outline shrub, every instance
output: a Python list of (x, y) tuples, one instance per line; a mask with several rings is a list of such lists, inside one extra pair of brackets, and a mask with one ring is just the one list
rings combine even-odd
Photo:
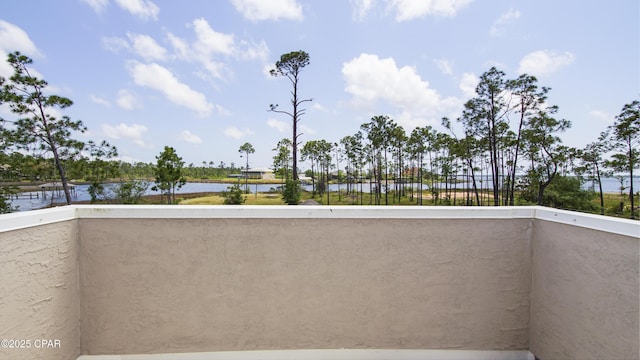
[(117, 201), (122, 204), (138, 204), (141, 198), (146, 192), (150, 184), (148, 181), (142, 180), (128, 180), (117, 184), (113, 190)]
[[(543, 196), (541, 205), (546, 206), (563, 209), (586, 211), (594, 211), (595, 207), (591, 202), (596, 193), (581, 189), (581, 182), (579, 178), (566, 176), (557, 175), (545, 190)], [(537, 186), (529, 186), (522, 191), (521, 198), (527, 201), (536, 202), (537, 198)]]
[(243, 191), (239, 185), (234, 185), (227, 188), (227, 191), (223, 191), (222, 194), (224, 198), (223, 204), (228, 205), (240, 205), (244, 203), (246, 199), (243, 195)]
[(299, 182), (294, 180), (287, 180), (285, 184), (283, 193), (282, 198), (284, 202), (290, 205), (296, 205), (300, 202), (301, 187)]

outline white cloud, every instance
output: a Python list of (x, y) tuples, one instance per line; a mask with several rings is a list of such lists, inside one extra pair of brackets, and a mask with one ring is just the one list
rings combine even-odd
[(451, 62), (449, 60), (445, 59), (435, 59), (434, 62), (443, 74), (447, 75), (451, 75), (453, 72), (453, 66)]
[(222, 106), (215, 104), (217, 105), (214, 105), (215, 112), (219, 115), (223, 116), (227, 116), (231, 114), (231, 111), (227, 109)]
[(243, 39), (240, 43), (243, 48), (240, 52), (242, 58), (246, 60), (252, 60), (256, 59), (266, 61), (269, 55), (269, 48), (264, 40), (258, 43), (245, 41)]
[(400, 22), (423, 17), (429, 15), (454, 17), (458, 11), (470, 4), (474, 0), (387, 0), (388, 9), (396, 10), (396, 21)]
[(302, 124), (298, 127), (300, 128), (300, 133), (298, 134), (312, 135), (316, 134), (316, 130), (304, 124)]
[(147, 35), (131, 33), (127, 33), (128, 42), (125, 38), (115, 37), (103, 37), (102, 39), (103, 47), (107, 50), (114, 53), (118, 53), (122, 50), (129, 50), (147, 61), (160, 61), (168, 59), (168, 53), (166, 49), (160, 45), (151, 37)]
[(90, 94), (90, 100), (95, 103), (101, 105), (108, 107), (111, 105), (109, 101), (103, 98), (97, 96), (93, 94)]
[(275, 69), (275, 64), (265, 64), (262, 69), (262, 71), (264, 75), (267, 79), (274, 79), (274, 75), (273, 77), (270, 72), (272, 69)]
[(137, 16), (144, 20), (152, 19), (156, 21), (160, 9), (156, 4), (149, 0), (115, 0), (116, 3), (123, 9), (129, 12), (133, 15)]
[(209, 115), (214, 107), (213, 104), (209, 103), (203, 94), (190, 88), (189, 86), (179, 81), (169, 69), (155, 63), (149, 64), (143, 64), (133, 60), (129, 65), (129, 71), (134, 80), (137, 85), (147, 87), (162, 92), (168, 100), (176, 104), (190, 109), (202, 115)]
[(572, 64), (576, 58), (571, 52), (558, 53), (548, 50), (540, 50), (527, 54), (520, 62), (518, 72), (522, 74), (538, 75), (537, 76), (550, 74), (565, 66)]
[(226, 128), (223, 132), (225, 136), (237, 139), (240, 139), (249, 135), (255, 134), (254, 133), (254, 132), (248, 128), (246, 128), (240, 129), (234, 126), (231, 126)]
[(177, 58), (184, 61), (191, 62), (197, 62), (201, 64), (210, 76), (214, 78), (223, 79), (229, 76), (230, 71), (227, 65), (224, 61), (230, 58), (246, 60), (260, 59), (264, 60), (268, 59), (269, 51), (268, 47), (264, 41), (257, 42), (243, 40), (236, 42), (234, 34), (229, 34), (215, 31), (204, 18), (200, 18), (186, 25), (194, 31), (196, 39), (191, 43), (173, 34), (169, 33), (167, 36)]
[(342, 73), (346, 83), (345, 91), (352, 95), (352, 105), (372, 111), (376, 110), (378, 106), (385, 105), (395, 108), (400, 114), (396, 119), (399, 124), (409, 128), (426, 124), (435, 121), (435, 117), (459, 108), (461, 100), (452, 97), (443, 98), (433, 89), (429, 87), (429, 83), (421, 78), (415, 68), (407, 66), (398, 67), (393, 58), (381, 59), (376, 55), (362, 53), (359, 57), (343, 64)]
[(61, 119), (64, 115), (61, 109), (52, 107), (49, 107), (45, 108), (45, 115), (56, 119)]
[(325, 112), (329, 112), (329, 110), (319, 103), (314, 103), (311, 107), (312, 110)]
[(290, 19), (291, 20), (303, 20), (303, 16), (302, 7), (294, 0), (271, 0), (267, 1), (261, 0), (232, 0), (233, 5), (245, 18), (253, 21), (268, 20)]
[(0, 118), (7, 117), (5, 118), (10, 118), (10, 117), (15, 115), (11, 110), (9, 104), (5, 103), (0, 103)]
[(502, 36), (505, 31), (505, 26), (519, 19), (521, 15), (520, 11), (510, 8), (507, 12), (501, 15), (499, 19), (494, 22), (490, 29), (490, 36)]
[(10, 65), (5, 59), (7, 58), (7, 54), (3, 51), (0, 50), (0, 77), (9, 78), (13, 73), (13, 69)]
[(476, 96), (475, 90), (479, 82), (479, 78), (475, 74), (471, 73), (463, 73), (462, 78), (460, 82), (459, 87), (462, 91), (464, 98), (468, 99), (472, 98)]
[[(267, 119), (267, 125), (281, 133), (285, 133), (289, 134), (292, 130), (290, 122), (283, 121), (271, 118)], [(298, 128), (299, 134), (312, 135), (317, 133), (315, 129), (312, 128), (305, 124), (299, 124)]]
[(167, 33), (167, 37), (175, 53), (176, 57), (185, 60), (189, 58), (190, 54), (190, 48), (188, 42), (183, 39), (178, 37), (171, 33)]
[(109, 0), (80, 0), (83, 2), (89, 5), (95, 12), (99, 14), (102, 13), (109, 3)]
[(183, 130), (180, 134), (179, 140), (194, 144), (199, 144), (203, 142), (201, 138), (187, 130)]
[(3, 20), (0, 20), (0, 52), (3, 57), (1, 62), (5, 64), (6, 54), (16, 51), (18, 51), (29, 56), (33, 57), (42, 55), (27, 33), (19, 27), (13, 24)]
[(607, 123), (611, 122), (614, 118), (612, 115), (603, 111), (597, 110), (593, 110), (589, 112), (590, 116), (600, 121)]
[(118, 106), (126, 110), (132, 110), (136, 108), (140, 108), (141, 105), (134, 94), (128, 90), (122, 89), (118, 91), (116, 102)]
[(267, 125), (272, 128), (278, 130), (276, 131), (283, 133), (288, 132), (292, 129), (291, 128), (290, 124), (287, 122), (271, 118), (270, 117), (267, 121)]
[(116, 126), (105, 124), (102, 125), (102, 130), (107, 137), (114, 139), (126, 139), (131, 141), (135, 144), (141, 147), (149, 147), (142, 138), (143, 136), (148, 130), (147, 126), (136, 124), (129, 125), (121, 123)]
[(118, 53), (120, 51), (124, 49), (129, 49), (130, 47), (127, 41), (124, 39), (117, 37), (103, 37), (102, 39), (103, 47), (107, 50), (114, 53)]
[(197, 40), (193, 46), (196, 52), (209, 56), (216, 53), (230, 55), (233, 51), (234, 39), (234, 35), (217, 32), (210, 27), (209, 23), (203, 18), (193, 20), (192, 26), (196, 34)]
[(134, 34), (128, 33), (127, 35), (131, 42), (133, 51), (147, 61), (161, 60), (165, 60), (167, 57), (167, 50), (158, 44), (154, 39), (147, 35), (138, 34)]
[(361, 22), (365, 19), (373, 4), (373, 0), (350, 0), (352, 8), (352, 19), (357, 22)]
[(130, 163), (131, 164), (133, 164), (139, 162), (144, 162), (146, 161), (139, 158), (136, 158), (131, 156), (119, 154), (120, 155), (113, 160), (117, 160)]

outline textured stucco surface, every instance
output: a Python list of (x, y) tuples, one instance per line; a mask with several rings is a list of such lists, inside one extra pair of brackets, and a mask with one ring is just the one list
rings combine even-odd
[(639, 281), (640, 243), (639, 238), (619, 235), (540, 220), (535, 221), (534, 239), (532, 243), (533, 261), (530, 350), (541, 359), (639, 359)]
[[(0, 216), (0, 339), (32, 340), (31, 349), (0, 349), (0, 359), (73, 359), (80, 354), (112, 354), (266, 349), (355, 348), (436, 349), (528, 349), (541, 359), (639, 359), (640, 226), (635, 222), (539, 208), (529, 209), (530, 215), (509, 209), (411, 210), (325, 208), (295, 212), (284, 206), (277, 209), (238, 207), (229, 214), (227, 208), (161, 207), (78, 208), (70, 207)], [(60, 340), (61, 348), (39, 349), (32, 345), (36, 339)]]
[(353, 348), (528, 349), (530, 278), (532, 219), (488, 220), (316, 219), (80, 219), (82, 316), (82, 344), (84, 354), (109, 354), (266, 349)]
[[(79, 322), (80, 304), (77, 254), (77, 221), (72, 220), (20, 230), (0, 233), (0, 339), (26, 340), (20, 344), (26, 347), (30, 341), (30, 348), (10, 349), (0, 347), (0, 359), (26, 359), (63, 360), (74, 359), (80, 355), (80, 335)], [(40, 339), (59, 340), (60, 347), (42, 348)]]

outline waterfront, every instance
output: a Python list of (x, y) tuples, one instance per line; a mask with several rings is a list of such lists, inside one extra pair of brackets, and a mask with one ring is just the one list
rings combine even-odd
[[(60, 204), (64, 203), (64, 196), (56, 196), (52, 199), (49, 192), (44, 197), (42, 191), (22, 192), (18, 199), (12, 199), (11, 203), (13, 207), (18, 207), (18, 211), (25, 211), (37, 209), (50, 206), (53, 204)], [(236, 184), (233, 183), (189, 182), (176, 191), (177, 194), (204, 193), (218, 193), (227, 190), (228, 187)], [(606, 193), (620, 193), (620, 179), (611, 177), (602, 179), (603, 191)], [(75, 187), (75, 195), (72, 200), (75, 202), (88, 202), (91, 198), (88, 191), (88, 185), (80, 184)], [(249, 184), (250, 191), (261, 193), (277, 191), (281, 184)], [(347, 184), (329, 184), (329, 191), (334, 192), (339, 190), (346, 191)], [(455, 187), (459, 192), (468, 185), (462, 182), (455, 184), (449, 184), (450, 189)], [(634, 176), (634, 189), (640, 192), (640, 178)], [(144, 195), (161, 195), (160, 191), (155, 191), (151, 190), (151, 184)], [(370, 192), (370, 183), (365, 183), (362, 187), (362, 192)], [(589, 190), (592, 187), (590, 182), (586, 182), (582, 187)], [(423, 190), (425, 193), (429, 191), (429, 184), (423, 183)], [(405, 184), (406, 188), (412, 188), (416, 189), (418, 184), (410, 184)], [(623, 186), (628, 187), (629, 181), (628, 177), (623, 179)], [(303, 185), (304, 190), (311, 191), (313, 185)], [(435, 184), (435, 187), (444, 188), (444, 184)], [(359, 184), (357, 184), (356, 191), (360, 190)], [(390, 183), (390, 188), (393, 188), (393, 183)], [(244, 189), (244, 184), (239, 185)], [(482, 183), (478, 183), (479, 188)]]

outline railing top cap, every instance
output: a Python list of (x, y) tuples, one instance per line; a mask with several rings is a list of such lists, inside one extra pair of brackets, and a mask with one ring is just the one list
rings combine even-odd
[(252, 206), (248, 205), (232, 206), (170, 206), (148, 205), (72, 205), (55, 208), (0, 215), (0, 232), (8, 231), (62, 221), (77, 219), (190, 219), (226, 218), (257, 219), (261, 218), (270, 219), (284, 218), (301, 219), (528, 219), (537, 219), (562, 223), (630, 236), (640, 237), (640, 222), (636, 221), (534, 206), (502, 207), (465, 207), (393, 206)]

